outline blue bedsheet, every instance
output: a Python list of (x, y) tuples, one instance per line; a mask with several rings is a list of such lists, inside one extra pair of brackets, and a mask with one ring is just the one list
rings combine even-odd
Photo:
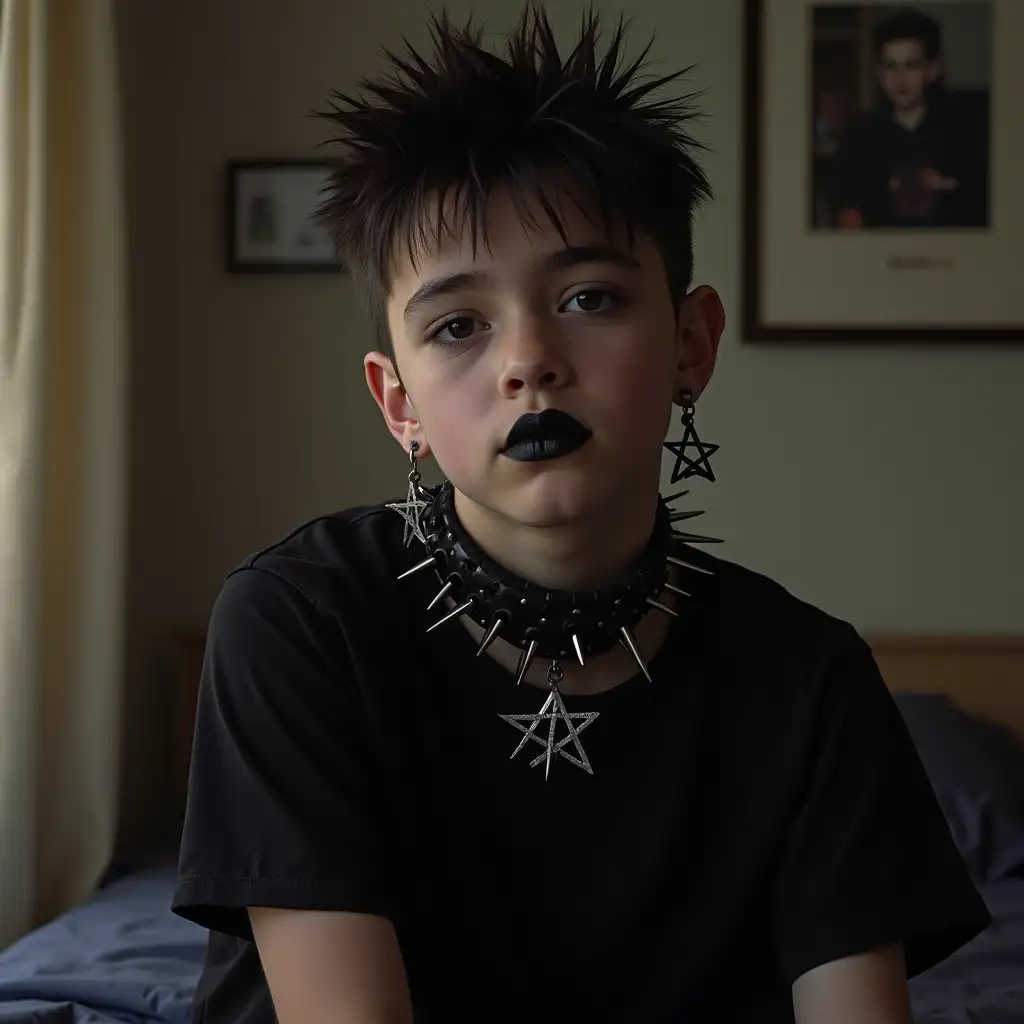
[(994, 920), (991, 927), (944, 962), (912, 981), (911, 988), (916, 1024), (1024, 1024), (1024, 880), (1008, 880), (980, 887)]
[(92, 899), (0, 952), (0, 1024), (189, 1024), (190, 1006), (205, 954), (206, 931), (171, 914), (169, 909), (175, 870), (170, 866), (132, 873), (100, 890)]

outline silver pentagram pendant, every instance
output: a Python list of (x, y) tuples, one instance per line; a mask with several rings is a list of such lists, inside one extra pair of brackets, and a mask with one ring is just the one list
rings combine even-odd
[[(530, 740), (545, 748), (530, 763), (531, 768), (545, 763), (545, 781), (549, 778), (553, 761), (560, 757), (593, 775), (593, 769), (580, 740), (580, 734), (599, 717), (599, 712), (568, 712), (557, 686), (565, 676), (559, 661), (552, 661), (547, 674), (547, 680), (550, 691), (540, 711), (535, 714), (503, 715), (498, 716), (524, 734), (510, 758), (520, 753)], [(564, 735), (559, 738), (559, 721), (565, 725)], [(575, 748), (575, 755), (566, 749), (570, 744)], [(546, 729), (539, 729), (541, 723), (546, 723)]]

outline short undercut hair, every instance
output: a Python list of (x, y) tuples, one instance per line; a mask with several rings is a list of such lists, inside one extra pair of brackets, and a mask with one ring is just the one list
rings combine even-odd
[(919, 42), (925, 55), (928, 60), (935, 60), (941, 55), (942, 45), (942, 31), (938, 22), (923, 12), (913, 8), (904, 8), (879, 23), (873, 32), (876, 57), (881, 58), (886, 45), (895, 42), (910, 40)]
[(314, 114), (330, 122), (336, 133), (325, 144), (339, 149), (317, 218), (331, 233), (338, 259), (354, 276), (378, 337), (390, 349), (385, 309), (397, 260), (404, 251), (415, 264), (419, 253), (468, 231), (474, 248), (486, 237), (486, 205), (495, 188), (507, 188), (527, 222), (530, 203), (535, 202), (565, 240), (565, 229), (552, 198), (555, 187), (564, 185), (578, 204), (600, 216), (605, 233), (622, 224), (631, 245), (638, 229), (650, 237), (661, 253), (676, 307), (691, 284), (693, 269), (692, 225), (694, 210), (712, 195), (708, 181), (693, 153), (703, 148), (688, 132), (696, 113), (691, 96), (654, 98), (654, 94), (689, 70), (654, 77), (644, 75), (650, 42), (634, 60), (623, 58), (627, 24), (621, 17), (601, 54), (598, 15), (585, 13), (577, 44), (563, 57), (544, 10), (533, 6), (525, 11), (500, 53), (485, 48), (472, 20), (457, 28), (445, 14), (432, 19), (433, 54), (426, 58), (407, 44), (403, 54), (384, 51), (389, 67), (378, 77), (361, 81), (355, 94), (332, 93), (328, 110)]

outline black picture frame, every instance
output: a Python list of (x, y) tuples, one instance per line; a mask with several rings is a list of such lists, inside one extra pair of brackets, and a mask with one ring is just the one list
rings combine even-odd
[[(766, 237), (763, 228), (764, 158), (764, 114), (774, 97), (764, 88), (766, 64), (764, 33), (765, 16), (769, 6), (780, 0), (744, 0), (743, 79), (743, 99), (741, 161), (742, 170), (741, 235), (741, 319), (744, 342), (752, 344), (786, 345), (857, 344), (858, 348), (873, 345), (999, 346), (1024, 344), (1024, 315), (1019, 323), (993, 324), (926, 322), (918, 324), (896, 323), (865, 326), (832, 322), (812, 325), (805, 323), (768, 322), (765, 316), (762, 289), (762, 266)], [(809, 12), (814, 0), (805, 0)], [(1020, 263), (1024, 264), (1024, 250), (1022, 246)], [(792, 4), (800, 0), (781, 0)]]
[(338, 273), (343, 269), (336, 257), (325, 229), (313, 223), (303, 211), (312, 212), (332, 166), (328, 161), (276, 159), (235, 160), (226, 161), (224, 184), (224, 265), (226, 272), (234, 274), (283, 274)]

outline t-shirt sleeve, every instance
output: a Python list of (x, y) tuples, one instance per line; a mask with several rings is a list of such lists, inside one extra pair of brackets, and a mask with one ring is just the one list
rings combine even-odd
[(283, 578), (261, 568), (245, 567), (228, 576), (212, 611), (198, 700), (188, 792), (173, 911), (205, 927), (250, 940), (247, 907), (264, 906), (388, 914), (373, 786), (372, 756), (363, 709), (341, 624)]
[(943, 959), (987, 927), (991, 921), (986, 906), (973, 885), (899, 711), (885, 685), (868, 646), (851, 629), (849, 639), (825, 669), (809, 725), (806, 765), (807, 782), (788, 836), (775, 890), (776, 939), (781, 963), (790, 983), (815, 966), (891, 944), (903, 943), (909, 976), (914, 976)]

